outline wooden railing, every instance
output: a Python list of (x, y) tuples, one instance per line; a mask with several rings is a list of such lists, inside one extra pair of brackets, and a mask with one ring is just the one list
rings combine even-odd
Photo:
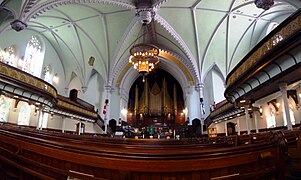
[[(225, 179), (229, 178), (244, 179), (251, 179), (255, 177), (263, 179), (278, 179), (284, 177), (282, 169), (284, 161), (284, 154), (285, 148), (280, 146), (287, 144), (281, 144), (285, 139), (287, 132), (273, 135), (267, 133), (256, 138), (251, 139), (250, 143), (236, 143), (232, 145), (228, 143), (219, 143), (211, 144), (200, 141), (196, 139), (190, 140), (171, 140), (139, 139), (107, 138), (95, 136), (79, 136), (68, 134), (53, 133), (14, 127), (0, 126), (0, 166), (4, 167), (7, 171), (0, 172), (8, 177), (27, 178), (39, 177), (45, 179), (65, 179), (69, 176), (84, 179), (182, 179)], [(237, 142), (242, 142), (243, 136), (235, 136)]]
[[(57, 96), (57, 92), (55, 88), (52, 85), (45, 81), (32, 75), (17, 68), (11, 66), (2, 62), (0, 62), (0, 82), (14, 87), (12, 91), (6, 90), (4, 86), (1, 90), (6, 91), (13, 94), (13, 95), (24, 96), (24, 98), (28, 92), (32, 92), (38, 96), (45, 98), (45, 100), (49, 101), (49, 103), (43, 102), (40, 103), (46, 103), (46, 105), (50, 106), (58, 101), (56, 100)], [(13, 92), (17, 89), (24, 91), (26, 91), (21, 94), (17, 94), (16, 92)], [(35, 99), (36, 101), (40, 99), (38, 97), (37, 100)]]

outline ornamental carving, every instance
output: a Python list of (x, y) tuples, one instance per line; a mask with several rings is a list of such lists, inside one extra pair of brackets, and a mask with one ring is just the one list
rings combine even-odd
[(42, 80), (41, 80), (30, 75), (22, 71), (18, 70), (17, 71), (14, 67), (10, 67), (10, 66), (3, 63), (0, 63), (0, 74), (10, 77), (23, 83), (28, 84), (37, 88), (43, 91), (45, 91), (52, 95), (55, 99), (57, 97), (57, 93), (55, 89), (51, 86), (50, 86)]

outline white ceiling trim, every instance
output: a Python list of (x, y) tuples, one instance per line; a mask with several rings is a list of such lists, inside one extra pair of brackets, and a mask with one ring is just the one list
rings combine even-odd
[(173, 37), (183, 50), (189, 61), (189, 63), (186, 61), (181, 62), (186, 65), (189, 70), (194, 72), (195, 78), (196, 83), (198, 84), (200, 81), (199, 73), (197, 63), (196, 65), (196, 61), (187, 45), (186, 44), (179, 34), (174, 30), (172, 26), (167, 23), (160, 15), (156, 14), (156, 15), (154, 18), (155, 21), (160, 25)]
[[(112, 59), (114, 64), (112, 67), (111, 73), (110, 73), (108, 82), (107, 84), (111, 86), (112, 86), (114, 78), (115, 80), (128, 62), (128, 57), (124, 57), (125, 53), (126, 55), (126, 50), (124, 53), (123, 51), (120, 57), (117, 56), (121, 53), (120, 51), (126, 47), (124, 46), (128, 44), (127, 43), (130, 33), (131, 35), (133, 31), (138, 24), (140, 24), (139, 19), (135, 16), (127, 27), (127, 28), (124, 33), (119, 42)], [(129, 45), (132, 46), (134, 42)]]
[[(204, 72), (204, 64), (206, 60), (207, 54), (210, 48), (212, 42), (219, 29), (226, 18), (227, 18), (228, 14), (225, 14), (221, 20), (219, 22), (215, 28), (210, 38), (209, 37), (209, 41), (205, 48), (203, 56), (200, 60), (201, 61), (200, 66), (201, 72)], [(205, 77), (201, 76), (201, 82), (204, 82), (204, 78)]]
[[(200, 42), (198, 34), (198, 28), (196, 20), (196, 9), (194, 8), (192, 8), (193, 25), (194, 27), (195, 41), (197, 56), (198, 61), (196, 62), (199, 63), (200, 61), (201, 57), (200, 48)], [(198, 65), (199, 66), (201, 64), (198, 64)], [(198, 75), (201, 76), (201, 74)]]
[(130, 2), (132, 1), (122, 0), (77, 0), (79, 1), (71, 0), (48, 0), (44, 2), (43, 3), (37, 4), (31, 8), (31, 9), (28, 13), (24, 13), (22, 17), (23, 20), (27, 21), (32, 18), (35, 18), (47, 11), (51, 9), (55, 8), (59, 6), (70, 4), (75, 4), (94, 3), (98, 3), (109, 4), (119, 6), (127, 9), (131, 9), (132, 10), (136, 8), (134, 3)]
[[(66, 70), (65, 66), (63, 62), (63, 58), (61, 57), (61, 53), (58, 52), (58, 49), (54, 48), (57, 47), (50, 41), (48, 39), (43, 33), (46, 33), (46, 29), (44, 32), (40, 32), (34, 29), (30, 28), (31, 27), (43, 28), (41, 27), (48, 28), (46, 27), (42, 24), (37, 22), (31, 22), (39, 25), (41, 26), (35, 26), (31, 25), (28, 29), (35, 32), (40, 35), (44, 37), (44, 38), (48, 40), (48, 44), (49, 42), (58, 56), (59, 58), (59, 60), (62, 66), (65, 79), (65, 81), (67, 80), (66, 77)], [(60, 51), (62, 49), (57, 39), (56, 35), (51, 29), (47, 29), (51, 34), (55, 40)]]
[(159, 0), (153, 4), (153, 7), (156, 9), (160, 8), (160, 7), (163, 3), (167, 1), (168, 0)]

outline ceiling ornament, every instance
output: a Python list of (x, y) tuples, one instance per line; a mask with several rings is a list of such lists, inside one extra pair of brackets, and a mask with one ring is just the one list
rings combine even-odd
[(24, 22), (18, 19), (16, 19), (10, 23), (12, 29), (13, 29), (18, 32), (26, 28), (27, 26), (28, 25)]
[(143, 9), (139, 9), (136, 11), (136, 15), (140, 20), (142, 24), (149, 24), (152, 20), (155, 15), (155, 14), (154, 10), (153, 12), (151, 8), (145, 8)]
[(274, 0), (255, 0), (255, 4), (257, 8), (261, 8), (265, 10), (266, 10), (270, 9), (273, 5), (274, 4)]

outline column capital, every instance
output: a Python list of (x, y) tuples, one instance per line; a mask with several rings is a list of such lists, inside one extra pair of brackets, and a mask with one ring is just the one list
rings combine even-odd
[(197, 92), (201, 92), (201, 95), (204, 87), (204, 83), (200, 83), (196, 85), (195, 88)]
[(279, 83), (279, 88), (282, 93), (286, 91), (287, 89), (287, 83)]
[(106, 84), (105, 88), (104, 88), (107, 93), (112, 93), (114, 89), (111, 87), (113, 86), (107, 85)]

